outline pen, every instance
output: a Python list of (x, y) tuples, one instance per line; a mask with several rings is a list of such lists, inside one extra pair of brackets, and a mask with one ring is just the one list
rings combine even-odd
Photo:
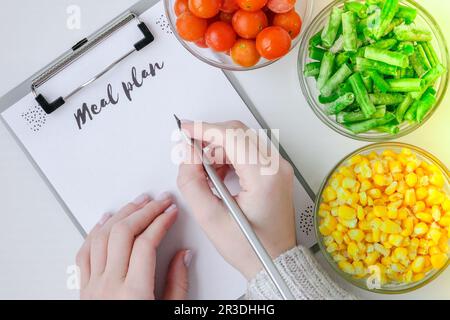
[(229, 211), (248, 241), (271, 279), (280, 293), (284, 300), (293, 300), (295, 299), (287, 285), (281, 276), (272, 259), (264, 247), (251, 226), (245, 215), (226, 186), (217, 174), (216, 170), (212, 166), (209, 162), (204, 160), (203, 153), (203, 149), (196, 140), (190, 138), (182, 131), (180, 119), (174, 114), (180, 132), (188, 144), (192, 145), (195, 152), (199, 155), (202, 160), (202, 163), (209, 179)]

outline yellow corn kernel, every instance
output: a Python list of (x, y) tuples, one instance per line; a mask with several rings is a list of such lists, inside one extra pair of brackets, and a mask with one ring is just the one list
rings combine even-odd
[(416, 169), (418, 168), (419, 164), (417, 161), (409, 161), (406, 165), (406, 171), (408, 172), (412, 172)]
[(399, 182), (395, 181), (391, 183), (385, 190), (385, 194), (390, 195), (394, 194), (395, 193), (397, 189), (398, 183)]
[(434, 205), (438, 205), (442, 204), (445, 200), (445, 195), (441, 192), (434, 188), (430, 188), (428, 194), (428, 196), (426, 200), (426, 203), (431, 206)]
[(415, 205), (413, 207), (413, 212), (416, 213), (423, 211), (426, 209), (426, 204), (422, 201), (417, 201)]
[(420, 187), (416, 189), (416, 196), (417, 200), (423, 200), (427, 198), (428, 194), (428, 188), (424, 187)]
[(319, 212), (318, 213), (321, 218), (325, 218), (330, 215), (330, 212), (326, 210), (319, 210)]
[(372, 252), (367, 254), (367, 256), (364, 260), (364, 262), (367, 266), (371, 266), (375, 264), (379, 258), (380, 257), (380, 253), (376, 251), (374, 251)]
[(415, 205), (416, 201), (415, 189), (408, 189), (405, 194), (405, 198), (404, 203), (409, 206), (411, 207)]
[(440, 249), (436, 246), (432, 246), (434, 247), (429, 248), (428, 252), (430, 256), (431, 255), (432, 256), (433, 255), (437, 255), (441, 253)]
[(354, 261), (352, 264), (354, 268), (354, 274), (358, 277), (360, 278), (365, 276), (366, 274), (366, 269), (364, 268), (364, 264), (360, 261)]
[(434, 172), (431, 176), (429, 180), (431, 184), (440, 188), (443, 188), (445, 181), (443, 175), (439, 172)]
[(381, 226), (383, 223), (383, 221), (382, 220), (378, 218), (373, 218), (375, 219), (371, 220), (370, 224), (371, 226), (374, 230), (378, 230)]
[(414, 221), (412, 217), (411, 217), (404, 219), (402, 222), (403, 230), (401, 231), (401, 235), (405, 237), (408, 236), (409, 236), (413, 233), (414, 229)]
[(361, 166), (360, 167), (360, 173), (362, 177), (362, 178), (367, 179), (372, 177), (372, 171), (368, 165), (363, 165)]
[(346, 189), (353, 189), (356, 185), (357, 181), (352, 178), (346, 177), (342, 180), (341, 186)]
[(450, 227), (450, 217), (449, 215), (445, 215), (443, 218), (442, 216), (438, 223), (443, 227), (448, 227), (446, 228)]
[(402, 227), (393, 221), (388, 219), (384, 221), (380, 227), (380, 230), (386, 233), (390, 234), (394, 234), (401, 233), (402, 231)]
[(417, 185), (415, 186), (421, 187), (425, 187), (429, 186), (429, 178), (428, 176), (422, 175), (419, 180)]
[(357, 208), (357, 217), (359, 221), (364, 220), (365, 216), (365, 214), (364, 210), (362, 206), (358, 205)]
[(375, 251), (376, 251), (382, 255), (385, 256), (385, 257), (390, 255), (390, 250), (385, 248), (384, 246), (378, 243), (375, 243), (374, 246)]
[(365, 235), (363, 231), (359, 229), (351, 229), (348, 234), (350, 238), (351, 239), (357, 242), (361, 242), (364, 239)]
[(414, 187), (417, 183), (418, 182), (418, 178), (416, 174), (412, 172), (408, 174), (407, 174), (405, 178), (405, 180), (406, 184), (410, 187)]
[(404, 181), (400, 181), (397, 188), (397, 192), (404, 195), (406, 192), (408, 187)]
[(356, 155), (352, 157), (348, 160), (348, 164), (353, 166), (354, 165), (359, 164), (363, 159), (364, 158), (360, 155)]
[(342, 244), (343, 242), (343, 233), (337, 230), (336, 230), (332, 232), (331, 235), (334, 240), (337, 244)]
[(418, 282), (425, 278), (425, 274), (423, 273), (416, 273), (418, 274), (414, 274), (412, 280), (414, 282)]
[(351, 220), (356, 218), (357, 216), (356, 210), (353, 208), (346, 205), (343, 205), (339, 207), (338, 212), (338, 217), (344, 220)]
[(436, 205), (432, 207), (431, 212), (431, 213), (433, 220), (437, 222), (440, 221), (442, 214), (440, 209), (439, 206)]
[(347, 227), (346, 227), (343, 225), (339, 223), (338, 224), (336, 228), (336, 230), (343, 233), (347, 232)]
[(343, 261), (347, 260), (346, 259), (343, 255), (339, 254), (335, 254), (334, 256), (333, 254), (333, 260), (338, 263), (338, 262)]
[(422, 235), (426, 234), (428, 231), (428, 225), (423, 222), (419, 222), (421, 223), (416, 224), (414, 228), (414, 234), (419, 236)]
[(423, 270), (425, 266), (425, 259), (423, 256), (419, 256), (415, 258), (411, 265), (411, 268), (414, 273), (421, 273)]
[(325, 236), (328, 236), (336, 229), (337, 225), (337, 219), (332, 216), (328, 216), (323, 219), (322, 220), (320, 225), (319, 228), (320, 233)]
[(385, 217), (387, 214), (387, 208), (384, 206), (375, 206), (373, 210), (374, 214), (378, 217)]
[(330, 244), (329, 244), (326, 249), (328, 253), (332, 253), (337, 251), (338, 249), (338, 245), (334, 242)]
[(347, 199), (346, 203), (349, 205), (354, 206), (358, 204), (359, 200), (359, 195), (356, 193), (351, 193), (350, 197)]
[(381, 198), (382, 194), (380, 190), (376, 188), (375, 188), (368, 190), (368, 194), (371, 198), (376, 199), (377, 199)]
[(359, 229), (364, 230), (362, 231), (367, 231), (371, 230), (371, 226), (369, 221), (365, 221), (365, 220), (363, 221), (359, 221), (358, 225)]
[(387, 180), (385, 176), (381, 174), (375, 174), (373, 178), (375, 185), (380, 186), (386, 186), (387, 184)]
[(427, 235), (427, 238), (431, 240), (432, 240), (433, 243), (437, 245), (438, 244), (439, 244), (440, 239), (442, 235), (442, 232), (437, 229), (433, 228), (431, 229), (430, 229)]
[(351, 241), (348, 245), (347, 250), (348, 255), (353, 258), (357, 256), (359, 252), (359, 249), (356, 243), (352, 242)]
[(391, 173), (401, 173), (403, 171), (402, 166), (402, 164), (398, 161), (390, 161), (389, 164), (389, 169)]
[(449, 245), (448, 240), (449, 240), (447, 235), (443, 234), (442, 234), (438, 243), (439, 248), (441, 251), (441, 252), (445, 253), (449, 252)]
[(402, 245), (403, 241), (403, 236), (396, 234), (390, 234), (388, 238), (388, 242), (394, 246), (399, 247)]
[(425, 222), (430, 223), (433, 221), (433, 218), (431, 214), (423, 212), (420, 212), (416, 214), (416, 217), (420, 220)]
[(371, 187), (372, 189), (372, 183), (367, 179), (363, 179), (361, 182), (360, 191), (363, 192), (364, 192), (370, 189)]
[(387, 217), (392, 220), (396, 220), (398, 217), (398, 210), (395, 208), (389, 208), (389, 210), (387, 214)]
[(448, 198), (442, 203), (441, 207), (442, 206), (443, 211), (450, 212), (450, 198)]
[(356, 227), (358, 222), (359, 221), (355, 218), (356, 219), (349, 220), (345, 220), (341, 219), (339, 220), (341, 224), (348, 228), (352, 229)]
[(344, 261), (346, 260), (338, 262), (338, 264), (339, 268), (346, 273), (353, 275), (355, 272), (353, 265), (347, 261)]
[(437, 270), (442, 269), (440, 268), (444, 267), (447, 262), (448, 258), (447, 254), (443, 253), (440, 254), (434, 255), (432, 255), (431, 258), (430, 257), (432, 267)]
[(403, 207), (398, 210), (398, 214), (397, 217), (399, 220), (403, 220), (408, 218), (411, 214), (410, 210), (407, 208)]
[(335, 200), (337, 197), (336, 191), (332, 188), (328, 186), (328, 187), (325, 188), (323, 194), (323, 199), (325, 202), (329, 202)]

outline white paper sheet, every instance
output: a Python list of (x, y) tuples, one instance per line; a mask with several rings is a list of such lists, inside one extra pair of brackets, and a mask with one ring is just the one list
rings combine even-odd
[[(177, 223), (172, 229), (160, 248), (158, 260), (158, 288), (162, 287), (165, 271), (172, 256), (179, 248), (191, 248), (195, 255), (190, 272), (190, 299), (235, 299), (245, 292), (245, 282), (241, 275), (227, 264), (217, 252), (197, 225), (180, 197), (176, 187), (177, 166), (172, 160), (175, 126), (172, 114), (177, 114), (182, 118), (215, 121), (238, 119), (255, 129), (260, 127), (244, 103), (220, 70), (210, 67), (191, 56), (178, 42), (168, 27), (161, 2), (140, 16), (155, 36), (155, 41), (143, 50), (129, 57), (112, 71), (70, 99), (59, 109), (50, 115), (43, 113), (30, 93), (3, 113), (3, 117), (84, 229), (90, 230), (104, 212), (115, 212), (124, 204), (143, 192), (155, 196), (162, 191), (169, 191), (174, 194), (181, 209)], [(135, 26), (125, 28), (53, 80), (42, 88), (51, 99), (67, 92), (87, 79), (86, 74), (110, 61), (119, 56), (142, 36)], [(307, 245), (314, 243), (313, 231), (310, 226), (312, 202), (298, 181), (296, 187), (297, 220), (303, 224), (297, 223), (299, 241)], [(89, 108), (96, 103), (98, 115), (91, 111), (92, 121), (86, 112), (85, 122), (76, 112), (82, 112), (84, 102)], [(138, 83), (132, 91), (125, 89), (132, 81), (134, 69)], [(155, 74), (142, 79), (142, 72)], [(110, 103), (100, 109), (102, 99)]]

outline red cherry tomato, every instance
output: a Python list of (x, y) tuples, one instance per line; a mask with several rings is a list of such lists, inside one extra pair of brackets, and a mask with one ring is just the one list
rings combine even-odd
[(233, 13), (221, 12), (219, 15), (220, 22), (221, 21), (225, 22), (229, 24), (233, 23), (232, 22), (232, 19), (234, 14)]
[(236, 40), (236, 34), (231, 25), (222, 21), (218, 21), (211, 24), (207, 29), (205, 36), (206, 43), (209, 47), (215, 51), (221, 52), (228, 51), (234, 44)]
[(188, 6), (190, 11), (196, 16), (202, 18), (208, 19), (213, 17), (219, 13), (219, 10), (222, 4), (222, 0), (188, 0)]
[(174, 11), (176, 15), (176, 16), (180, 16), (183, 13), (187, 11), (188, 11), (188, 0), (176, 0), (174, 6)]
[(246, 39), (254, 39), (258, 34), (263, 29), (268, 26), (268, 21), (266, 16), (262, 10), (260, 10), (253, 12), (246, 11), (241, 9), (235, 13), (232, 20), (232, 24), (234, 29), (239, 36)]
[(176, 28), (178, 33), (181, 38), (187, 41), (196, 41), (200, 39), (204, 36), (207, 29), (207, 20), (199, 18), (188, 11), (181, 14), (178, 18), (176, 22)]
[(256, 44), (254, 40), (242, 39), (238, 39), (235, 43), (231, 50), (230, 54), (232, 59), (235, 63), (244, 67), (250, 67), (255, 65), (260, 59), (260, 55), (256, 48)]
[(258, 35), (256, 39), (256, 47), (260, 55), (265, 58), (269, 60), (274, 60), (279, 58), (283, 56), (289, 52), (291, 45), (291, 38), (286, 30), (280, 27), (276, 26), (270, 26), (261, 31)]
[(276, 13), (285, 13), (293, 9), (295, 5), (296, 1), (297, 0), (268, 0), (267, 7), (272, 11)]
[(235, 12), (240, 8), (236, 0), (223, 0), (222, 5), (220, 8), (220, 11), (227, 13), (231, 13)]
[(202, 38), (194, 42), (198, 47), (203, 48), (208, 48), (208, 46), (207, 45), (204, 37), (202, 37)]
[(301, 18), (295, 10), (288, 11), (290, 12), (276, 14), (273, 20), (273, 25), (275, 26), (279, 26), (286, 30), (288, 32), (292, 39), (294, 39), (300, 32), (302, 24), (302, 22)]
[(256, 11), (261, 9), (267, 4), (268, 0), (236, 0), (240, 8), (247, 11)]

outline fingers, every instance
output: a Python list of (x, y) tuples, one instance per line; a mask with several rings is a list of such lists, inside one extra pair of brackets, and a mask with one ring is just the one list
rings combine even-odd
[(234, 167), (238, 176), (244, 181), (259, 176), (261, 165), (267, 161), (265, 154), (260, 152), (259, 143), (259, 138), (256, 132), (251, 130), (239, 121), (229, 121), (231, 122), (217, 123), (216, 124), (193, 122), (183, 122), (182, 129), (193, 139), (209, 143), (212, 146), (225, 150), (226, 158)]
[(91, 246), (93, 235), (95, 235), (101, 227), (112, 215), (106, 212), (101, 219), (94, 227), (91, 231), (87, 236), (82, 246), (77, 254), (76, 259), (76, 263), (80, 270), (80, 285), (81, 289), (85, 288), (90, 279), (91, 268), (90, 264), (91, 264), (90, 258)]
[(173, 201), (170, 195), (166, 193), (160, 196), (159, 200), (154, 200), (149, 202), (145, 206), (112, 226), (108, 242), (108, 253), (106, 266), (106, 270), (108, 273), (120, 278), (125, 278), (127, 273), (131, 254), (135, 240), (145, 230), (150, 227), (153, 221), (171, 205)]
[(178, 252), (174, 257), (171, 262), (167, 275), (166, 286), (164, 294), (163, 299), (168, 300), (184, 300), (186, 299), (189, 286), (188, 281), (188, 268), (191, 261), (192, 255), (190, 250), (184, 250)]
[(136, 199), (125, 206), (117, 213), (105, 222), (92, 236), (90, 252), (91, 268), (91, 276), (100, 276), (104, 272), (107, 260), (108, 242), (112, 226), (116, 224), (119, 221), (127, 217), (144, 206), (150, 201), (150, 197), (144, 194), (136, 198)]
[(126, 280), (131, 283), (133, 287), (138, 287), (145, 283), (154, 283), (156, 260), (156, 252), (158, 247), (165, 236), (176, 220), (178, 210), (175, 205), (171, 205), (167, 210), (159, 215), (136, 239), (134, 243), (131, 255), (128, 272)]
[(180, 166), (177, 181), (178, 187), (184, 198), (187, 202), (192, 211), (200, 223), (200, 224), (204, 224), (206, 220), (210, 220), (209, 217), (214, 214), (218, 224), (220, 221), (219, 213), (223, 211), (223, 205), (220, 199), (214, 195), (208, 183), (203, 167), (198, 160), (198, 155), (196, 154), (191, 146), (187, 146), (192, 155), (197, 158), (189, 164), (184, 162)]

